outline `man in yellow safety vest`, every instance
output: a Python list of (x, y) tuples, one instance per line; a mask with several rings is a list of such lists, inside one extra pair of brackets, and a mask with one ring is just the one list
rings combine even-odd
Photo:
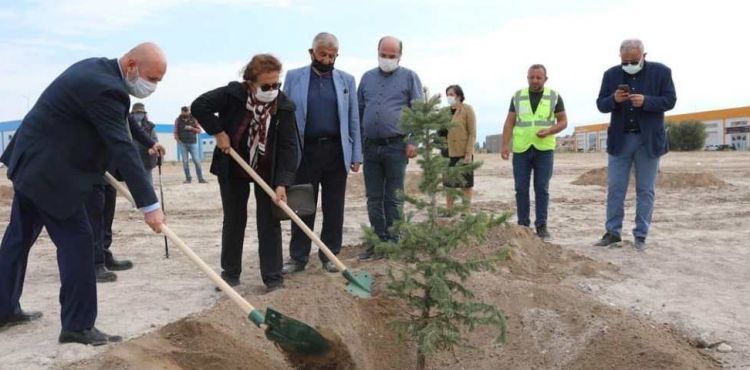
[(534, 180), (536, 218), (535, 225), (537, 235), (547, 242), (551, 237), (547, 227), (547, 212), (549, 200), (549, 183), (553, 170), (553, 156), (556, 143), (555, 135), (567, 127), (567, 118), (562, 99), (557, 92), (544, 86), (547, 80), (546, 69), (542, 64), (534, 64), (528, 70), (527, 78), (529, 86), (516, 92), (511, 101), (509, 112), (505, 122), (502, 137), (503, 142), (501, 156), (506, 161), (510, 157), (512, 137), (513, 165), (518, 222), (519, 225), (530, 226), (530, 200), (529, 191), (532, 173)]

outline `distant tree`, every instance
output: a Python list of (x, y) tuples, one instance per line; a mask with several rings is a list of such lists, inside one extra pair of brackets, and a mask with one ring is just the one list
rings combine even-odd
[(679, 151), (691, 151), (700, 150), (704, 148), (706, 138), (705, 125), (703, 122), (696, 120), (689, 120), (687, 121), (682, 121), (677, 123), (673, 122), (667, 122), (666, 125), (670, 150)]

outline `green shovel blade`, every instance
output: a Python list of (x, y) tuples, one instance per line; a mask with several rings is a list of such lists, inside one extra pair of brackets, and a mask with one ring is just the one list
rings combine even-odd
[(370, 274), (367, 272), (352, 273), (351, 271), (347, 269), (342, 273), (349, 283), (346, 288), (349, 293), (358, 297), (363, 298), (372, 298), (372, 290), (373, 280)]
[(320, 354), (328, 352), (331, 348), (328, 342), (317, 330), (302, 322), (288, 317), (270, 308), (266, 309), (265, 323), (268, 327), (265, 332), (266, 336), (269, 340), (273, 341), (288, 351), (304, 354)]

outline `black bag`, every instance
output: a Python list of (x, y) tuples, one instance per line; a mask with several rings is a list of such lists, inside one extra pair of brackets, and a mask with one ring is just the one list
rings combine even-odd
[[(312, 184), (298, 184), (287, 187), (286, 191), (287, 195), (287, 205), (293, 210), (296, 215), (301, 217), (315, 214), (317, 206)], [(280, 207), (274, 206), (272, 210), (273, 217), (279, 220), (289, 220), (290, 218)]]
[[(293, 210), (296, 215), (300, 217), (312, 215), (316, 212), (317, 204), (312, 183), (307, 183), (305, 184), (299, 184), (288, 186), (286, 190), (287, 196), (287, 205)], [(272, 212), (273, 217), (279, 220), (288, 220), (291, 218), (279, 207), (274, 205)], [(299, 147), (299, 151), (303, 150), (302, 142), (298, 132), (297, 132)], [(308, 171), (308, 179), (310, 178), (309, 173), (309, 167), (305, 166)]]

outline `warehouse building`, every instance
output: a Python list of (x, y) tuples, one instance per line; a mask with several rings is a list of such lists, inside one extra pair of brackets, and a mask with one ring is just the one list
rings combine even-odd
[[(173, 135), (173, 124), (157, 123), (155, 128), (159, 141), (165, 148), (167, 152), (165, 156), (165, 161), (181, 161), (183, 155), (182, 151), (178, 149), (177, 143)], [(20, 120), (14, 121), (0, 122), (0, 153), (4, 152), (14, 134), (21, 124)], [(215, 140), (212, 136), (202, 132), (198, 139), (199, 152), (202, 157), (201, 160), (205, 158), (210, 158), (215, 146)]]
[[(733, 147), (737, 150), (750, 150), (748, 143), (750, 139), (750, 106), (683, 114), (666, 116), (665, 120), (674, 123), (692, 120), (702, 121), (706, 127), (706, 140), (705, 144), (707, 148), (723, 146)], [(606, 151), (606, 146), (608, 123), (601, 123), (574, 127), (575, 145), (578, 152)]]

